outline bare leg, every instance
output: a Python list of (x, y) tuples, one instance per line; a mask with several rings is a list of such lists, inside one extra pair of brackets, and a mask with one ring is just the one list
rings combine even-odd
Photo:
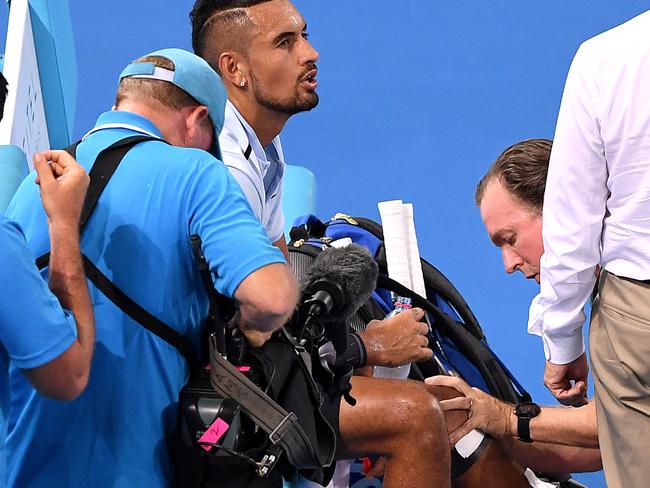
[[(487, 488), (495, 487), (504, 488), (525, 488), (530, 486), (523, 473), (524, 469), (511, 458), (498, 442), (493, 442), (488, 445), (483, 453), (469, 470), (461, 476), (453, 480), (453, 488), (472, 488), (476, 487)], [(467, 413), (463, 411), (445, 411), (447, 429), (452, 432), (467, 421)], [(433, 395), (440, 400), (452, 398), (459, 396), (458, 392), (451, 388), (438, 386), (426, 385), (427, 390)]]
[(412, 488), (450, 487), (450, 452), (444, 415), (436, 399), (419, 382), (353, 377), (351, 395), (358, 401), (354, 408), (342, 400), (339, 424), (342, 442), (339, 458), (350, 458), (375, 454), (387, 457), (384, 479), (384, 488), (408, 487)]

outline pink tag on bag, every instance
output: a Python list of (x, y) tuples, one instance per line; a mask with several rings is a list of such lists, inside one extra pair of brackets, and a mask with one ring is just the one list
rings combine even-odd
[[(203, 434), (199, 439), (199, 442), (204, 442), (216, 444), (229, 428), (229, 424), (224, 421), (220, 418), (217, 418)], [(204, 450), (209, 452), (212, 446), (208, 445), (200, 445)]]

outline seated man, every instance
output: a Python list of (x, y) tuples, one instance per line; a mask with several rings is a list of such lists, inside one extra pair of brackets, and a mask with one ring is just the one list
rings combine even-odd
[[(81, 236), (81, 249), (91, 262), (128, 297), (197, 347), (202, 334), (201, 323), (208, 311), (208, 301), (188, 237), (198, 234), (218, 290), (238, 301), (242, 327), (253, 341), (262, 342), (267, 334), (280, 327), (294, 308), (297, 298), (297, 284), (280, 251), (271, 245), (233, 178), (215, 156), (219, 155), (217, 136), (223, 122), (224, 92), (219, 77), (202, 59), (185, 51), (171, 49), (155, 52), (129, 65), (121, 75), (114, 111), (105, 112), (77, 148), (78, 161), (90, 171), (99, 153), (115, 143), (138, 134), (152, 138), (133, 147), (122, 160), (103, 193)], [(173, 484), (165, 437), (176, 425), (178, 393), (188, 378), (189, 366), (178, 350), (139, 324), (92, 285), (91, 294), (98, 325), (92, 373), (85, 393), (67, 405), (41, 397), (13, 367), (11, 371), (12, 404), (8, 445), (8, 487), (41, 486), (165, 487)], [(7, 212), (23, 227), (31, 252), (40, 256), (49, 250), (48, 228), (45, 214), (39, 206), (37, 189), (31, 176), (22, 183)]]
[[(508, 405), (468, 385), (458, 378), (439, 376), (426, 380), (429, 384), (453, 387), (465, 396), (441, 402), (444, 410), (468, 410), (469, 416), (467, 422), (449, 436), (452, 444), (473, 429), (479, 429), (505, 441), (514, 457), (522, 464), (541, 471), (590, 471), (602, 469), (598, 445), (595, 410), (593, 401), (581, 408), (544, 407), (528, 422), (524, 417), (520, 422), (513, 405)], [(501, 250), (506, 273), (521, 272), (528, 279), (534, 279), (539, 283), (539, 263), (543, 252), (542, 231), (542, 212), (544, 192), (552, 142), (544, 139), (534, 139), (518, 143), (505, 150), (495, 161), (477, 186), (475, 199), (490, 238)], [(533, 444), (525, 444), (513, 439), (527, 434), (518, 429), (519, 422), (527, 424)]]
[[(315, 64), (318, 54), (307, 39), (306, 22), (289, 0), (197, 0), (191, 14), (194, 51), (208, 61), (223, 77), (228, 95), (224, 128), (220, 135), (224, 162), (241, 186), (256, 215), (265, 226), (267, 234), (277, 247), (287, 253), (281, 203), (285, 165), (279, 135), (291, 115), (314, 108), (318, 101)], [(434, 399), (418, 384), (409, 384), (396, 389), (394, 383), (366, 378), (353, 378), (352, 393), (359, 403), (353, 407), (342, 401), (340, 415), (341, 447), (339, 455), (345, 458), (368, 454), (382, 454), (388, 457), (385, 486), (442, 486), (449, 483), (449, 452), (447, 443), (438, 441), (445, 434), (444, 423)], [(427, 326), (418, 322), (424, 314), (420, 309), (395, 317), (388, 323), (373, 321), (359, 336), (367, 354), (366, 363), (393, 366), (430, 358), (433, 352), (427, 348)], [(394, 400), (391, 415), (385, 415), (386, 399), (390, 395)], [(418, 473), (409, 468), (415, 464), (423, 467)], [(411, 422), (403, 422), (409, 406)], [(374, 421), (382, 415), (381, 425)]]
[[(195, 52), (206, 60), (223, 77), (228, 97), (225, 110), (224, 126), (219, 136), (224, 162), (241, 187), (255, 214), (264, 226), (271, 241), (288, 256), (284, 233), (285, 220), (282, 209), (282, 199), (286, 166), (280, 136), (285, 124), (293, 115), (313, 109), (319, 102), (316, 83), (318, 53), (308, 40), (305, 21), (292, 3), (286, 0), (196, 0), (190, 16), (192, 24), (192, 42)], [(392, 319), (386, 324), (375, 322), (359, 335), (368, 355), (367, 364), (393, 366), (431, 358), (432, 352), (424, 346), (426, 329), (412, 314)]]

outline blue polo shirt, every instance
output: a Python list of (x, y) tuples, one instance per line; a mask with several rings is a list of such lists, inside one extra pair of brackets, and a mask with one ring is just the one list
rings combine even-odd
[[(223, 164), (206, 152), (196, 149), (174, 147), (158, 141), (146, 141), (135, 146), (124, 158), (100, 198), (81, 238), (82, 251), (125, 293), (159, 319), (199, 344), (201, 319), (207, 315), (208, 302), (192, 252), (189, 236), (197, 233), (203, 241), (203, 251), (216, 278), (215, 288), (230, 297), (244, 278), (265, 265), (284, 262), (283, 256), (269, 241), (238, 186)], [(8, 486), (58, 486), (155, 487), (171, 485), (173, 479), (164, 436), (172, 431), (176, 421), (178, 393), (188, 378), (188, 366), (177, 350), (128, 317), (91, 285), (96, 322), (96, 344), (88, 387), (78, 399), (65, 405), (42, 398), (12, 370), (12, 408), (8, 440)], [(95, 128), (77, 148), (77, 159), (88, 171), (100, 151), (122, 138), (142, 133), (162, 137), (157, 128), (146, 119), (130, 112), (113, 111), (101, 115)], [(8, 213), (21, 224), (32, 251), (38, 256), (48, 250), (47, 226), (32, 177), (26, 178), (9, 206)]]
[(0, 318), (0, 486), (4, 486), (5, 470), (4, 442), (7, 428), (6, 421), (9, 410), (8, 366), (10, 360), (18, 368), (29, 369), (41, 366), (56, 358), (68, 349), (76, 338), (76, 325), (73, 317), (61, 308), (60, 304), (38, 272), (34, 262), (34, 256), (29, 250), (19, 226), (0, 214)]

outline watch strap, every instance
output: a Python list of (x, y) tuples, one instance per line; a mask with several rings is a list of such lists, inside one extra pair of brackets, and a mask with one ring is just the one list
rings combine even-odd
[(530, 420), (535, 417), (541, 412), (541, 408), (536, 404), (532, 402), (522, 402), (516, 406), (514, 412), (517, 417), (517, 433), (520, 440), (528, 443), (533, 442), (530, 435)]
[(526, 416), (521, 416), (517, 415), (517, 433), (519, 438), (522, 442), (531, 443), (533, 442), (530, 436), (530, 422), (531, 418)]

